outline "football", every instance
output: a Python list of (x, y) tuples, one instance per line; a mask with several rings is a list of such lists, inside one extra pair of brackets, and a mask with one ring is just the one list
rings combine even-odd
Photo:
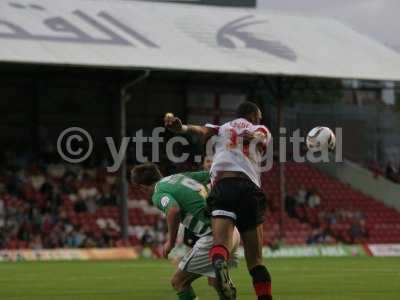
[(330, 151), (334, 150), (336, 143), (336, 139), (335, 135), (331, 129), (327, 127), (316, 127), (309, 131), (307, 135), (306, 140), (307, 147), (310, 151), (315, 152), (326, 151), (326, 150)]

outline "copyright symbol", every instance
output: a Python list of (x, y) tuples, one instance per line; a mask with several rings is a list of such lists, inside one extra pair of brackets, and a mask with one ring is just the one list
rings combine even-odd
[(57, 150), (62, 159), (70, 163), (79, 163), (84, 161), (89, 157), (93, 150), (93, 141), (90, 135), (87, 131), (82, 128), (78, 127), (70, 127), (62, 131), (57, 140)]

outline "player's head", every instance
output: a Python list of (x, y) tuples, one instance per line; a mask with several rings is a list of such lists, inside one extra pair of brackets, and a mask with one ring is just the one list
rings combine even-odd
[(261, 123), (262, 116), (261, 112), (258, 106), (254, 103), (249, 101), (244, 101), (246, 102), (243, 102), (237, 107), (236, 112), (236, 117), (239, 118), (243, 118), (256, 125)]
[(131, 172), (131, 180), (133, 183), (147, 186), (151, 186), (155, 184), (157, 182), (162, 179), (162, 175), (158, 167), (153, 163), (146, 163), (134, 167)]

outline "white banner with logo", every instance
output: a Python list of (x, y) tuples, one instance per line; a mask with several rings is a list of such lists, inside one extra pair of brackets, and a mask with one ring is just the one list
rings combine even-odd
[(369, 244), (368, 247), (370, 251), (373, 256), (384, 257), (390, 256), (395, 257), (399, 257), (400, 255), (400, 244)]
[(137, 259), (139, 255), (137, 251), (134, 248), (123, 247), (119, 248), (99, 248), (77, 249), (47, 249), (34, 250), (30, 249), (18, 250), (0, 250), (0, 261), (36, 261), (69, 260), (128, 260)]

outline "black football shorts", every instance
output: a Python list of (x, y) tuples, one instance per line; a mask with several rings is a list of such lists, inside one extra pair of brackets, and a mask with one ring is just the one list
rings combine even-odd
[(213, 186), (207, 199), (207, 209), (209, 214), (213, 217), (226, 217), (234, 220), (236, 226), (240, 232), (253, 229), (264, 222), (266, 209), (266, 199), (265, 195), (261, 189), (249, 179), (241, 177), (231, 177), (219, 179)]

